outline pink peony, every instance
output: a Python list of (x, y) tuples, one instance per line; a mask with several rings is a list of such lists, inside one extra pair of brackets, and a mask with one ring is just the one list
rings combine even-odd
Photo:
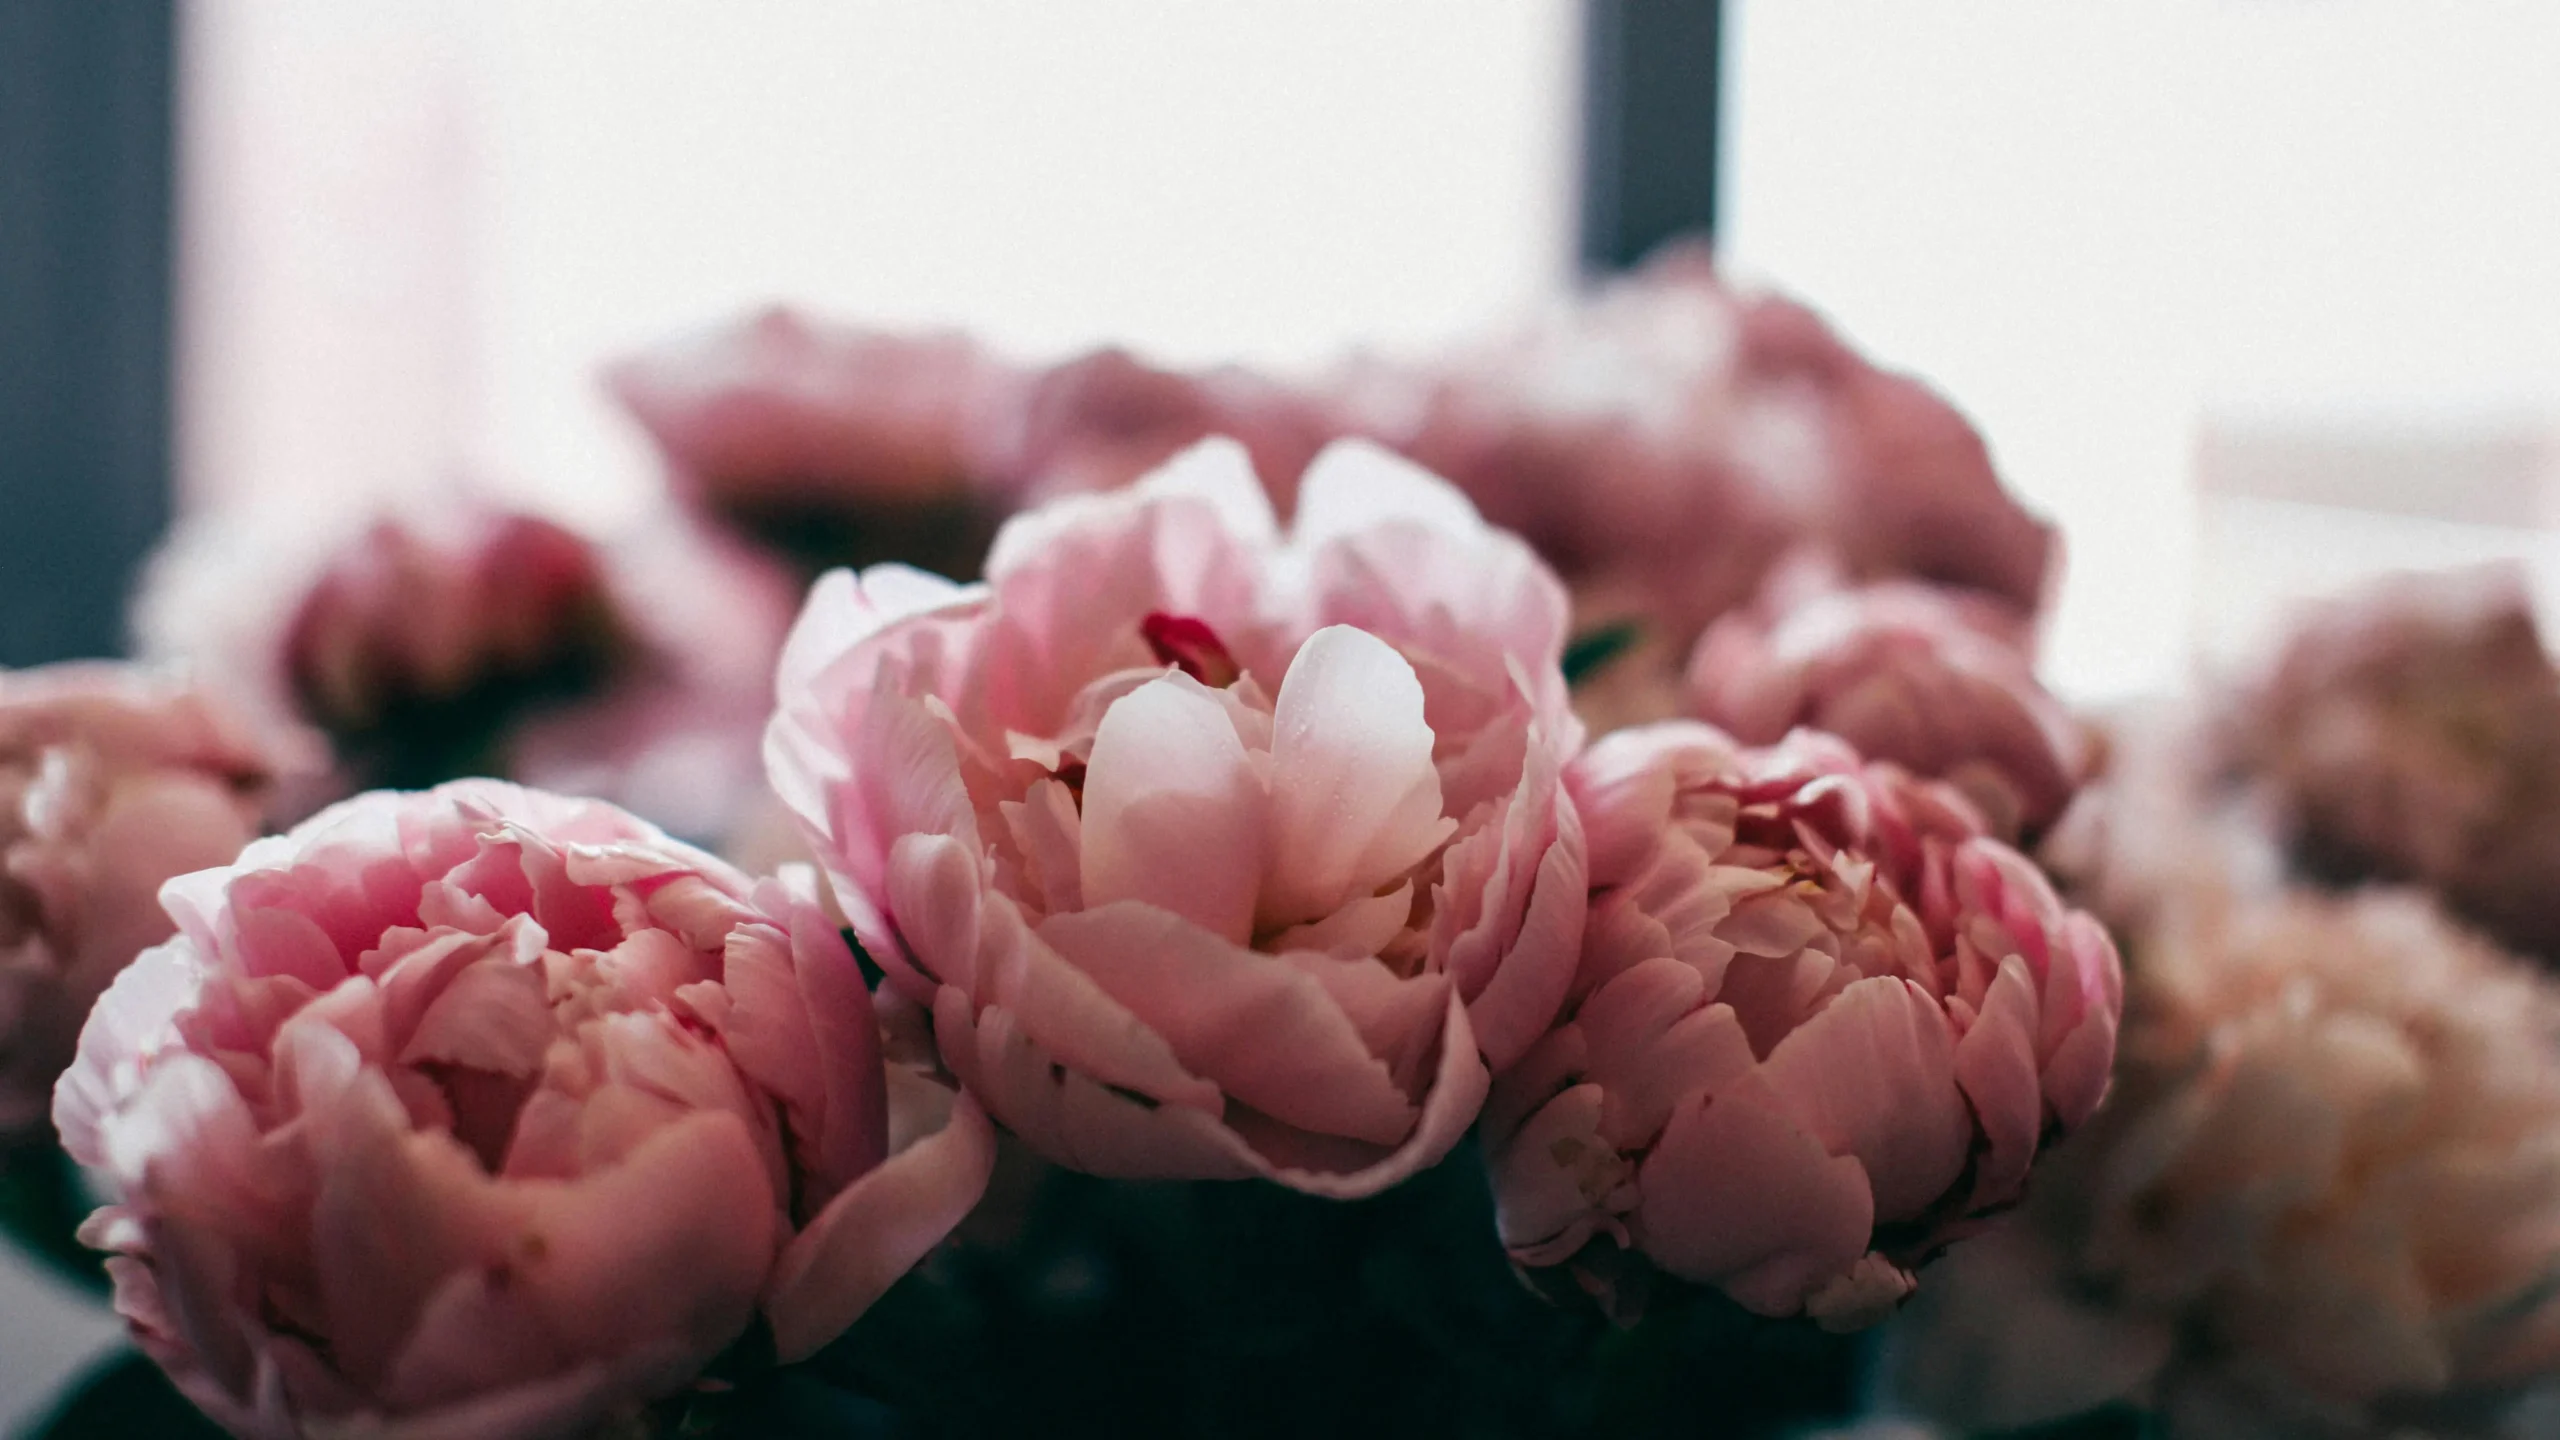
[(931, 1007), (945, 1060), (1001, 1121), (1060, 1164), (1112, 1176), (1270, 1177), (1311, 1192), (1347, 1196), (1377, 1191), (1446, 1153), (1476, 1115), (1491, 1062), (1512, 1060), (1547, 1026), (1569, 983), (1585, 895), (1581, 830), (1558, 777), (1578, 738), (1558, 668), (1565, 620), (1561, 588), (1520, 542), (1487, 527), (1441, 482), (1374, 448), (1346, 442), (1314, 462), (1285, 538), (1240, 445), (1201, 444), (1131, 490), (1069, 498), (1017, 518), (999, 535), (984, 586), (964, 587), (895, 566), (829, 576), (818, 585), (785, 653), (767, 757), (775, 786), (808, 826), (859, 936), (904, 991)]
[(282, 640), (286, 678), (300, 712), (334, 736), (352, 736), (400, 721), (416, 709), (478, 698), (477, 692), (508, 685), (575, 687), (596, 685), (622, 658), (629, 641), (608, 589), (603, 559), (588, 542), (552, 521), (520, 512), (463, 508), (448, 526), (378, 521), (329, 562), (297, 604)]
[(2520, 951), (2560, 960), (2560, 670), (2545, 651), (2523, 573), (2500, 565), (2469, 571), (2389, 577), (2304, 614), (2266, 674), (2235, 696), (2222, 718), (2221, 748), (2226, 766), (2265, 802), (2295, 861), (2316, 878), (2344, 883), (2377, 878), (2419, 883), (2441, 895), (2449, 908)]
[(207, 695), (150, 672), (107, 663), (74, 663), (0, 674), (0, 915), (0, 1134), (26, 1129), (46, 1116), (55, 1079), (71, 1061), (81, 1024), (97, 997), (135, 956), (173, 931), (154, 899), (163, 880), (232, 859), (258, 832), (259, 808), (281, 758)]
[(1867, 765), (1833, 737), (1802, 731), (1770, 750), (1745, 749), (1703, 724), (1671, 722), (1607, 736), (1573, 764), (1568, 782), (1589, 828), (1593, 890), (1581, 961), (1565, 1020), (1499, 1080), (1484, 1121), (1502, 1236), (1515, 1261), (1530, 1268), (1571, 1264), (1599, 1280), (1629, 1248), (1676, 1277), (1716, 1285), (1759, 1314), (1808, 1314), (1837, 1329), (1872, 1322), (1912, 1290), (1912, 1269), (1981, 1216), (2016, 1202), (2042, 1141), (2087, 1119), (2106, 1089), (2122, 989), (2115, 950), (2095, 921), (2062, 905), (2034, 866), (1993, 838), (1954, 793)]
[(227, 686), (271, 728), (317, 730), (340, 760), (335, 783), (285, 797), (288, 819), (351, 789), (380, 784), (419, 785), (490, 771), (544, 786), (602, 794), (689, 834), (718, 834), (756, 783), (757, 744), (794, 592), (789, 576), (732, 541), (666, 514), (607, 545), (511, 505), (464, 493), (313, 525), (249, 512), (214, 512), (192, 523), (157, 561), (136, 613), (145, 652), (178, 661)]
[(895, 558), (973, 572), (1011, 497), (979, 471), (980, 436), (1025, 408), (1029, 378), (960, 334), (898, 335), (817, 321), (787, 309), (775, 308), (618, 362), (607, 371), (607, 384), (658, 445), (679, 494), (762, 540), (799, 555), (815, 550), (862, 563)]
[(1982, 439), (1959, 413), (1918, 382), (1876, 369), (1800, 305), (1730, 289), (1701, 249), (1673, 246), (1638, 271), (1510, 335), (1472, 344), (1417, 374), (1388, 364), (1357, 368), (1342, 379), (1340, 403), (1367, 432), (1453, 480), (1497, 523), (1519, 531), (1577, 591), (1633, 600), (1678, 656), (1717, 615), (1749, 598), (1773, 560), (1794, 544), (1818, 543), (1839, 554), (1857, 579), (1911, 576), (1984, 590), (2028, 611), (2039, 607), (2053, 559), (2053, 533), (2002, 489)]
[(1688, 675), (1693, 712), (1749, 743), (1772, 743), (1800, 725), (1839, 734), (1864, 755), (1950, 782), (1969, 795), (2006, 838), (2040, 831), (2061, 813), (2087, 768), (2088, 740), (2066, 709), (2038, 683), (2033, 672), (2031, 618), (1991, 596), (1902, 579), (1843, 589), (1818, 561), (1784, 566), (1751, 607), (1730, 612), (1710, 627), (1691, 656)]
[(981, 1112), (904, 1067), (887, 1067), (856, 960), (801, 886), (748, 878), (609, 806), (468, 780), (420, 794), (366, 793), (165, 890), (179, 936), (136, 960), (98, 1005), (56, 1094), (55, 1118), (72, 1157), (109, 1174), (122, 1198), (90, 1219), (83, 1238), (112, 1251), (118, 1310), (186, 1392), (235, 1433), (525, 1436), (568, 1433), (680, 1388), (764, 1311), (784, 1359), (806, 1355), (837, 1333), (962, 1217), (984, 1185), (994, 1142)]
[(1763, 295), (1746, 303), (1740, 324), (1739, 363), (1762, 387), (1812, 405), (1820, 416), (1822, 482), (1811, 498), (1811, 529), (1861, 577), (1909, 576), (1990, 593), (2025, 611), (2040, 608), (2059, 570), (2059, 538), (2053, 527), (2024, 510), (2002, 485), (1981, 433), (1946, 400), (1914, 377), (1882, 370), (1833, 333), (1813, 311), (1791, 300)]
[(1738, 365), (1740, 302), (1705, 270), (1660, 264), (1506, 334), (1474, 341), (1415, 374), (1373, 364), (1344, 376), (1340, 389), (1366, 431), (1458, 484), (1493, 522), (1521, 533), (1579, 594), (1632, 602), (1628, 612), (1577, 617), (1583, 626), (1635, 617), (1664, 637), (1674, 665), (1706, 621), (1749, 596), (1761, 572), (1800, 532), (1800, 500), (1822, 482), (1820, 415), (1794, 397), (1764, 391)]

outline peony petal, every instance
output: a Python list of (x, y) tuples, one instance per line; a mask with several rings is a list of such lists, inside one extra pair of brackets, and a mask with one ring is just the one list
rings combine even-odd
[(1875, 1213), (1865, 1172), (1853, 1157), (1832, 1155), (1774, 1106), (1766, 1087), (1755, 1082), (1679, 1108), (1637, 1176), (1643, 1200), (1631, 1220), (1632, 1235), (1643, 1252), (1673, 1275), (1722, 1287), (1745, 1307), (1766, 1316), (1799, 1314), (1808, 1293), (1848, 1268), (1865, 1252)]
[(934, 1036), (941, 1055), (968, 1092), (983, 1102), (991, 1115), (1043, 1156), (1082, 1173), (1129, 1179), (1243, 1179), (1257, 1173), (1249, 1152), (1224, 1127), (1213, 1110), (1161, 1103), (1139, 1091), (1108, 1085), (1053, 1059), (1006, 1008), (994, 1005), (974, 1012), (959, 992), (945, 990), (934, 1007)]
[[(1516, 920), (1489, 915), (1483, 928), (1452, 943), (1449, 962), (1453, 972), (1472, 970), (1484, 976), (1468, 999), (1470, 1016), (1489, 1064), (1500, 1070), (1514, 1061), (1554, 1019), (1572, 989), (1587, 923), (1589, 897), (1583, 829), (1569, 796), (1555, 786), (1550, 832), (1518, 847), (1506, 833), (1504, 863), (1516, 867), (1530, 855), (1536, 855), (1525, 902)], [(1496, 956), (1490, 968), (1469, 961), (1466, 952), (1479, 944)], [(1553, 785), (1553, 771), (1539, 774), (1534, 767), (1522, 785)], [(1530, 809), (1522, 795), (1513, 798), (1511, 815)], [(1534, 840), (1547, 839), (1543, 852), (1537, 851)]]
[(1233, 1098), (1299, 1128), (1393, 1147), (1411, 1134), (1416, 1110), (1325, 988), (1300, 970), (1239, 947), (1161, 909), (1123, 902), (1045, 920), (1038, 935), (1164, 1038), (1187, 1069), (1211, 1079)]
[[(1007, 1009), (1024, 1034), (1060, 1063), (1102, 1085), (1144, 1097), (1147, 1102), (1217, 1113), (1224, 1102), (1217, 1085), (1184, 1067), (1164, 1037), (1081, 969), (1065, 960), (1046, 939), (1027, 928), (1007, 903), (991, 897), (981, 912), (988, 922), (985, 1003)], [(936, 997), (937, 1028), (944, 1001)]]
[(1266, 929), (1313, 920), (1397, 880), (1423, 860), (1455, 827), (1441, 816), (1439, 778), (1431, 763), (1435, 739), (1423, 716), (1423, 694), (1410, 665), (1382, 641), (1362, 631), (1336, 625), (1316, 632), (1297, 653), (1277, 696), (1271, 757), (1269, 866), (1259, 918)]
[(2041, 1134), (2044, 1109), (2033, 1052), (2037, 997), (2024, 960), (2014, 955), (2003, 962), (1980, 1012), (1955, 1049), (1955, 1075), (1974, 1111), (1985, 1148), (1977, 1160), (1973, 1195), (1975, 1207), (2012, 1200), (2023, 1186)]
[(1584, 1000), (1574, 1022), (1583, 1034), (1590, 1057), (1587, 1074), (1604, 1087), (1608, 1098), (1603, 1132), (1616, 1148), (1638, 1152), (1650, 1146), (1679, 1104), (1694, 1097), (1717, 1094), (1751, 1071), (1755, 1062), (1747, 1039), (1730, 1006), (1704, 1003), (1705, 984), (1692, 968), (1670, 957), (1658, 957), (1619, 975)]
[(194, 942), (180, 938), (144, 951), (119, 973), (96, 1004), (82, 1030), (76, 1059), (56, 1084), (52, 1118), (67, 1154), (86, 1167), (102, 1167), (108, 1163), (103, 1128), (122, 1100), (141, 1084), (140, 1063), (174, 1040), (173, 1020), (197, 998), (201, 979)]
[(474, 1267), (451, 1273), (427, 1300), (410, 1335), (391, 1364), (379, 1393), (382, 1402), (399, 1411), (424, 1410), (537, 1381), (574, 1368), (574, 1358), (516, 1293), (509, 1273)]
[(1145, 498), (1186, 497), (1201, 499), (1213, 505), (1229, 533), (1246, 545), (1267, 546), (1278, 541), (1278, 526), (1266, 488), (1257, 477), (1249, 450), (1232, 438), (1217, 435), (1200, 441), (1171, 457), (1132, 488)]
[(497, 1075), (524, 1077), (535, 1074), (555, 1033), (542, 975), (538, 969), (493, 956), (462, 967), (431, 1002), (399, 1054), (402, 1065), (436, 1063), (467, 1067)]
[(1202, 687), (1186, 678), (1155, 680), (1120, 699), (1105, 713), (1093, 744), (1083, 796), (1081, 890), (1086, 907), (1101, 908), (1118, 901), (1138, 901), (1190, 920), (1211, 933), (1241, 944), (1252, 935), (1257, 889), (1263, 867), (1263, 789), (1224, 710)]
[(1624, 1243), (1622, 1217), (1638, 1200), (1634, 1167), (1598, 1133), (1604, 1098), (1600, 1086), (1583, 1083), (1559, 1093), (1525, 1120), (1512, 1140), (1494, 1151), (1490, 1177), (1495, 1197), (1498, 1233), (1515, 1264), (1545, 1266), (1565, 1263), (1595, 1235), (1607, 1231)]
[(901, 835), (889, 852), (883, 895), (894, 918), (898, 938), (926, 981), (974, 990), (978, 983), (978, 956), (982, 940), (978, 917), (983, 896), (980, 859), (961, 839), (930, 832)]
[(309, 1223), (312, 1256), (334, 1365), (360, 1388), (381, 1384), (422, 1309), (450, 1274), (504, 1254), (507, 1236), (525, 1215), (524, 1193), (492, 1183), (470, 1152), (444, 1134), (409, 1134), (406, 1117), (378, 1072), (369, 1072), (311, 1143), (327, 1157)]
[(1334, 1199), (1363, 1199), (1398, 1185), (1445, 1158), (1467, 1132), (1481, 1111), (1490, 1087), (1490, 1075), (1475, 1044), (1464, 1004), (1452, 993), (1445, 1009), (1437, 1065), (1426, 1090), (1420, 1117), (1408, 1139), (1387, 1154), (1354, 1170), (1316, 1170), (1257, 1159), (1257, 1173), (1303, 1193)]
[(734, 1115), (698, 1111), (659, 1129), (616, 1165), (573, 1182), (521, 1182), (527, 1205), (514, 1229), (482, 1263), (507, 1263), (528, 1302), (558, 1334), (575, 1336), (583, 1353), (601, 1357), (671, 1341), (704, 1362), (742, 1333), (778, 1245), (779, 1198), (755, 1178), (764, 1166), (748, 1130)]
[(977, 1203), (993, 1170), (995, 1150), (994, 1132), (978, 1103), (962, 1096), (943, 1129), (890, 1158), (839, 1193), (780, 1253), (764, 1291), (763, 1306), (772, 1323), (779, 1359), (787, 1365), (807, 1357), (840, 1334), (957, 1225)]
[(1377, 959), (1289, 951), (1272, 957), (1313, 979), (1353, 1024), (1367, 1048), (1388, 1065), (1394, 1085), (1410, 1094), (1420, 1088), (1424, 1067), (1432, 1062), (1450, 984), (1446, 975), (1427, 973), (1402, 977)]
[(1400, 455), (1370, 441), (1347, 437), (1327, 445), (1302, 475), (1291, 537), (1293, 544), (1305, 550), (1388, 523), (1409, 523), (1431, 530), (1471, 536), (1487, 529), (1472, 503), (1454, 485)]
[(1879, 1223), (1913, 1218), (1938, 1200), (1962, 1172), (1974, 1129), (1954, 1075), (1954, 1045), (1944, 1013), (1918, 987), (1895, 977), (1874, 977), (1853, 983), (1776, 1047), (1760, 1070), (1778, 1107), (1835, 1154), (1856, 1156), (1874, 1187), (1874, 1211)]

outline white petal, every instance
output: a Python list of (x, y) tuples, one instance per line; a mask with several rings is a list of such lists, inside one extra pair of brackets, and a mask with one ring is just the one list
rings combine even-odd
[(1433, 734), (1425, 722), (1422, 689), (1410, 666), (1381, 640), (1348, 626), (1321, 629), (1301, 648), (1284, 681), (1276, 705), (1272, 758), (1270, 870), (1261, 914), (1268, 924), (1315, 920), (1394, 881), (1427, 856), (1455, 827), (1442, 817), (1439, 778), (1432, 765)]

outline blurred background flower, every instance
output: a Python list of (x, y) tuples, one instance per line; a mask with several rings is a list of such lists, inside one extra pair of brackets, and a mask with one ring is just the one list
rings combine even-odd
[(1896, 1375), (1910, 1401), (1957, 1424), (2003, 1428), (2043, 1423), (2126, 1399), (2160, 1407), (2176, 1436), (2462, 1434), (2492, 1428), (2560, 1356), (2560, 995), (2533, 966), (2461, 930), (2420, 896), (2373, 891), (2357, 895), (2193, 896), (2134, 942), (2118, 1091), (2098, 1123), (2054, 1158), (2021, 1221), (1953, 1254), (1900, 1325)]
[(205, 866), (226, 863), (256, 834), (268, 795), (293, 758), (264, 745), (243, 718), (173, 674), (92, 661), (0, 673), (0, 902), (0, 1136), (19, 1137), (49, 1116), (53, 1081), (68, 1063), (89, 1007), (136, 954), (175, 928), (156, 902), (162, 881)]

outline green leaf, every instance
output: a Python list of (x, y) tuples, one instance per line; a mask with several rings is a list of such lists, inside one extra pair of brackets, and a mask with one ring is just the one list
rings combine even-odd
[(1578, 686), (1608, 664), (1633, 648), (1642, 637), (1642, 625), (1634, 621), (1625, 621), (1603, 626), (1575, 636), (1566, 644), (1561, 663), (1562, 671), (1569, 685)]

